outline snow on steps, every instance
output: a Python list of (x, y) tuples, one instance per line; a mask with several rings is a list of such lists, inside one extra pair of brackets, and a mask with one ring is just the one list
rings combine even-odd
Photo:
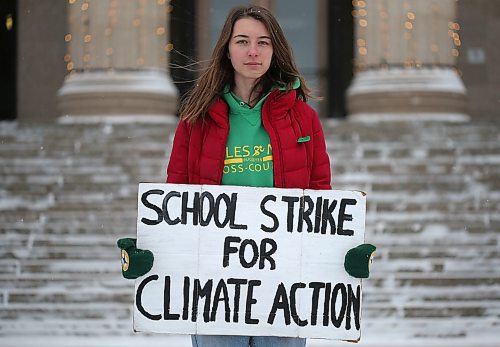
[[(367, 229), (366, 239), (379, 247), (370, 279), (363, 282), (364, 298), (361, 346), (499, 346), (500, 316), (500, 124), (490, 123), (443, 124), (439, 123), (370, 123), (326, 122), (324, 128), (332, 164), (332, 182), (335, 188), (363, 190), (368, 194)], [(162, 182), (168, 159), (174, 124), (60, 124), (21, 126), (14, 123), (0, 123), (0, 345), (21, 347), (39, 345), (41, 336), (52, 346), (127, 346), (143, 343), (153, 346), (190, 346), (188, 337), (133, 334), (131, 326), (133, 284), (121, 278), (115, 240), (120, 237), (134, 234), (137, 184), (142, 181)], [(346, 343), (314, 340), (308, 346), (340, 346)]]

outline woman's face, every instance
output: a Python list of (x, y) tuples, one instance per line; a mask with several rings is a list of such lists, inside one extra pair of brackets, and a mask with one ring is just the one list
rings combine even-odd
[(232, 35), (229, 42), (229, 58), (234, 69), (235, 77), (235, 82), (242, 81), (246, 79), (256, 80), (266, 73), (270, 66), (273, 53), (271, 38), (266, 28), (263, 23), (247, 16), (236, 21), (234, 25)]

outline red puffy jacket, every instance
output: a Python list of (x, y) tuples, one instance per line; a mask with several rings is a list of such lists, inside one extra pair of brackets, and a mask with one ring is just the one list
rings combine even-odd
[[(297, 99), (295, 90), (287, 92), (274, 90), (265, 101), (262, 108), (262, 118), (263, 124), (269, 135), (273, 153), (274, 181), (274, 186), (278, 188), (325, 189), (331, 189), (330, 163), (325, 144), (324, 136), (319, 119), (314, 110), (304, 102)], [(167, 183), (202, 184), (220, 185), (222, 181), (227, 138), (229, 133), (228, 106), (222, 99), (218, 99), (211, 107), (205, 117), (191, 124), (181, 120), (176, 131), (169, 163), (167, 170)]]

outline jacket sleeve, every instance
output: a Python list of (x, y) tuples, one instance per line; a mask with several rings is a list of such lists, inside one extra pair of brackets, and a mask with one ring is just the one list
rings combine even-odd
[(331, 189), (331, 170), (329, 157), (326, 149), (326, 145), (323, 130), (319, 119), (315, 112), (314, 113), (312, 121), (313, 135), (313, 157), (310, 181), (310, 189), (325, 190)]
[(189, 142), (190, 132), (188, 124), (184, 121), (181, 120), (178, 125), (174, 138), (169, 163), (167, 169), (166, 183), (172, 183), (185, 184), (189, 183), (188, 174), (188, 160)]

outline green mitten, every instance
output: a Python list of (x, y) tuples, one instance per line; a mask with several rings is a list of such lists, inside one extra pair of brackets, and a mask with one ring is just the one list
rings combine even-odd
[(136, 239), (130, 238), (122, 238), (117, 241), (117, 245), (121, 250), (121, 254), (122, 274), (124, 278), (131, 279), (135, 279), (145, 274), (150, 271), (153, 265), (154, 257), (152, 252), (148, 250), (136, 249)]
[(369, 278), (370, 265), (372, 261), (373, 255), (376, 248), (373, 244), (363, 244), (351, 249), (347, 252), (345, 256), (344, 267), (347, 272), (353, 277), (358, 278)]

